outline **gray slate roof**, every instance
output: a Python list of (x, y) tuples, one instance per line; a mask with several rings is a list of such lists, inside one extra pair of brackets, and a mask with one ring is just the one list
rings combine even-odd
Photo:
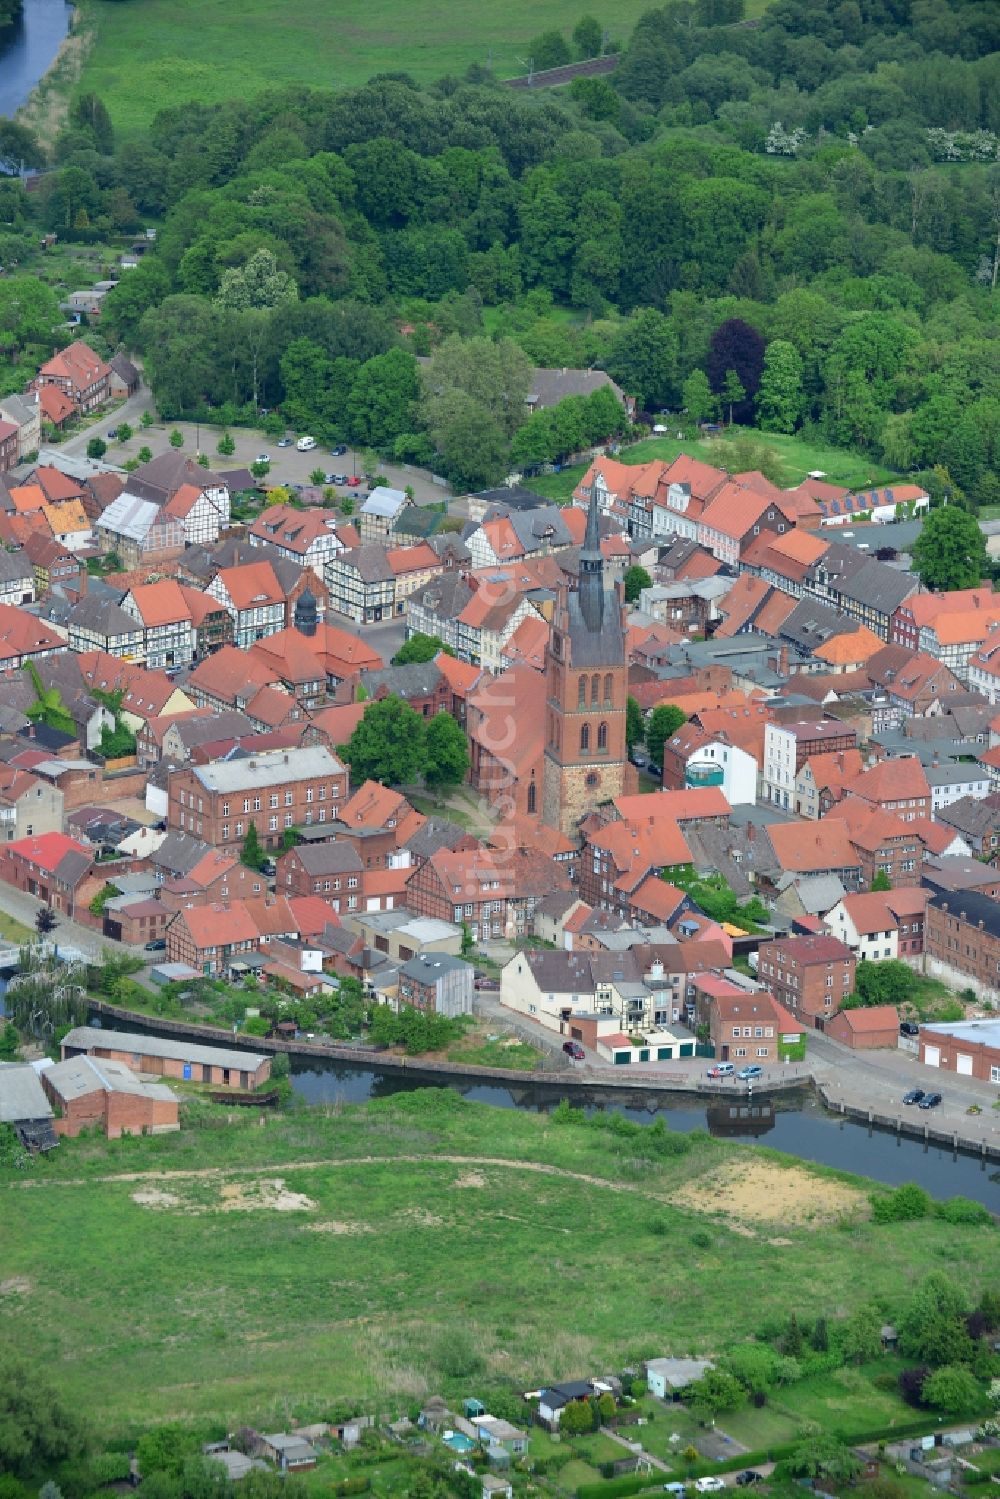
[(415, 662), (361, 673), (361, 682), (371, 698), (383, 689), (405, 700), (430, 696), (436, 691), (442, 676), (440, 668), (433, 660), (420, 663)]

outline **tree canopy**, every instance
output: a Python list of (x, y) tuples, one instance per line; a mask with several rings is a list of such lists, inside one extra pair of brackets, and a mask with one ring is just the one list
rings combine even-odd
[(929, 588), (948, 591), (978, 586), (990, 571), (984, 536), (974, 516), (952, 504), (930, 511), (913, 546), (913, 561), (922, 583)]

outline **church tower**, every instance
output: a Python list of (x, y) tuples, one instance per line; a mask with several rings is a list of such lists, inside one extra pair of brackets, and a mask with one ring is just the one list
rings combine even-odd
[(572, 838), (580, 820), (598, 804), (618, 796), (627, 789), (626, 709), (628, 684), (623, 607), (616, 591), (606, 590), (600, 541), (597, 496), (592, 490), (576, 593), (561, 590), (550, 636), (546, 666), (547, 686), (542, 821)]

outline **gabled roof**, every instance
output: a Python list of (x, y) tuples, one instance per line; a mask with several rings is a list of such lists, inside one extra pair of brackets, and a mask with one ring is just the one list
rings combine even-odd
[(930, 788), (920, 760), (915, 756), (905, 756), (899, 758), (882, 760), (846, 784), (846, 790), (851, 795), (873, 803), (911, 799), (930, 798)]
[(39, 374), (43, 377), (70, 379), (74, 383), (85, 388), (110, 375), (110, 367), (82, 340), (77, 340), (58, 352), (40, 368)]
[(262, 561), (219, 570), (218, 576), (235, 608), (244, 611), (268, 605), (284, 604), (285, 596), (270, 562)]
[(148, 628), (190, 620), (190, 610), (182, 589), (174, 579), (162, 579), (156, 582), (133, 587), (125, 598), (134, 604), (144, 626)]
[(842, 820), (828, 818), (816, 823), (769, 824), (764, 833), (770, 842), (780, 867), (786, 871), (802, 873), (819, 873), (860, 867), (858, 855), (851, 841), (847, 827)]
[(89, 866), (92, 857), (90, 851), (80, 842), (60, 832), (51, 832), (7, 843), (6, 848), (50, 874), (54, 873), (66, 855), (74, 853), (83, 857)]

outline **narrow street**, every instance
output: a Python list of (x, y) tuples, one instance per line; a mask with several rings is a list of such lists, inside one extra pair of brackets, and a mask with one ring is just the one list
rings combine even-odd
[[(57, 946), (66, 945), (77, 949), (89, 960), (99, 960), (102, 948), (139, 956), (148, 962), (151, 956), (140, 947), (133, 947), (104, 937), (98, 930), (79, 924), (64, 914), (56, 912), (58, 925), (47, 937)], [(35, 917), (43, 903), (25, 892), (5, 883), (0, 883), (0, 909), (34, 931)]]

